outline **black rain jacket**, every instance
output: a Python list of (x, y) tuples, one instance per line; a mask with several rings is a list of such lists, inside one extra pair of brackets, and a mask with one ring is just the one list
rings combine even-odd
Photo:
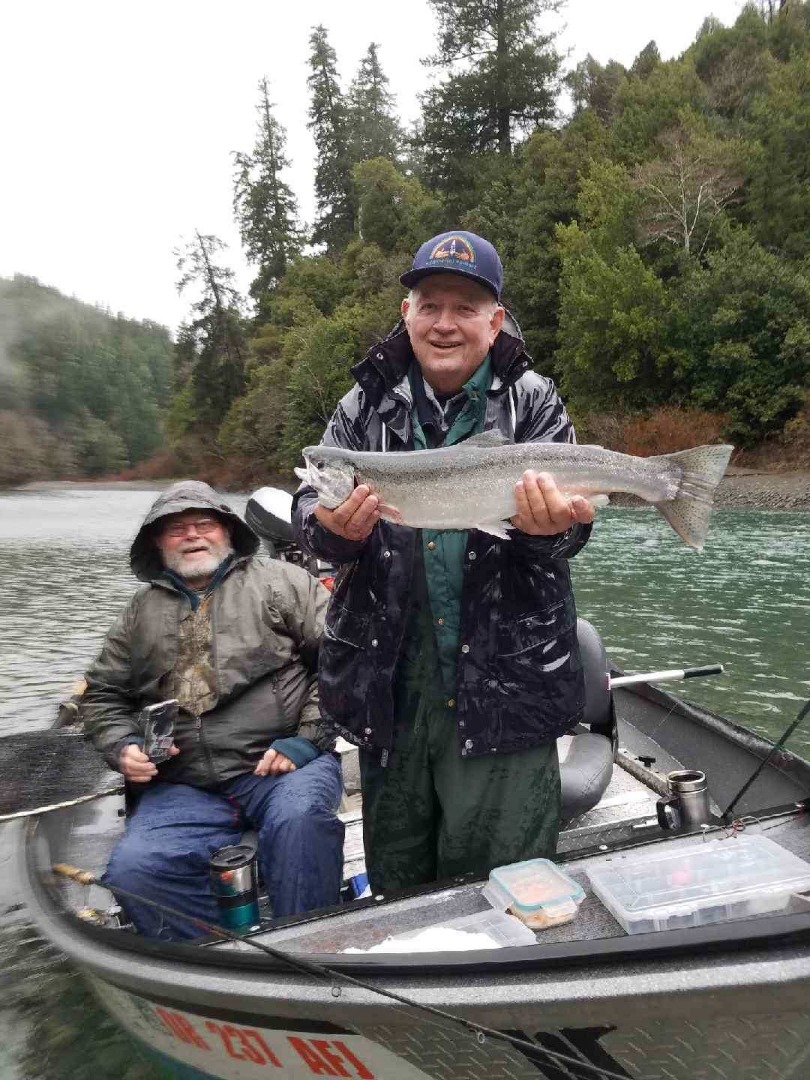
[[(591, 527), (578, 525), (555, 537), (539, 537), (513, 531), (508, 542), (471, 529), (465, 554), (457, 676), (457, 697), (448, 703), (455, 712), (460, 753), (464, 756), (518, 751), (554, 740), (580, 721), (584, 704), (584, 681), (576, 639), (576, 615), (567, 560), (585, 546)], [(368, 749), (391, 750), (394, 731), (393, 677), (406, 625), (418, 531), (381, 520), (366, 541), (354, 542), (329, 533), (316, 519), (317, 493), (304, 483), (294, 497), (293, 524), (298, 542), (316, 556), (339, 565), (320, 652), (319, 684), (321, 716), (349, 741)], [(415, 358), (402, 322), (352, 370), (358, 384), (341, 400), (323, 436), (323, 443), (355, 450), (396, 451), (413, 449), (411, 394), (406, 374)], [(573, 426), (551, 381), (528, 369), (531, 361), (512, 322), (499, 335), (491, 351), (494, 379), (488, 397), (483, 430), (498, 430), (514, 442), (575, 441)]]

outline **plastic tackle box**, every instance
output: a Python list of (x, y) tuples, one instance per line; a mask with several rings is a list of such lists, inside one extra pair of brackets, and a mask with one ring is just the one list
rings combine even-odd
[(616, 856), (609, 861), (588, 869), (588, 877), (595, 893), (629, 934), (696, 926), (727, 921), (780, 910), (786, 906), (792, 894), (810, 888), (810, 865), (768, 838), (758, 835), (744, 835), (685, 846), (666, 842), (656, 849)]

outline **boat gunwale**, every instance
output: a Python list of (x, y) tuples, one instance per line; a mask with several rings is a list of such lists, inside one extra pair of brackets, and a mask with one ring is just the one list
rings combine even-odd
[[(563, 942), (460, 952), (400, 954), (290, 953), (293, 965), (254, 948), (236, 950), (211, 948), (217, 939), (189, 943), (157, 941), (88, 923), (69, 911), (60, 911), (50, 888), (38, 878), (36, 868), (28, 863), (28, 884), (45, 919), (61, 925), (64, 931), (96, 945), (102, 952), (117, 956), (123, 952), (142, 957), (181, 962), (185, 968), (195, 966), (303, 974), (293, 966), (296, 960), (353, 975), (431, 975), (473, 973), (480, 977), (489, 973), (526, 972), (549, 968), (579, 967), (625, 960), (667, 959), (705, 953), (750, 951), (764, 946), (781, 948), (810, 943), (810, 912), (767, 914), (746, 919), (643, 934), (581, 939)], [(340, 907), (319, 914), (315, 922), (346, 912)], [(26, 836), (26, 860), (33, 860), (31, 835)], [(383, 901), (360, 901), (365, 906), (401, 901), (402, 896)], [(35, 819), (27, 824), (27, 835), (36, 832)], [(74, 951), (76, 961), (87, 963), (89, 958)], [(420, 890), (422, 893), (447, 889), (443, 887)], [(63, 941), (59, 942), (66, 952), (70, 951)]]
[[(329, 967), (346, 974), (410, 974), (429, 975), (518, 971), (525, 972), (551, 966), (559, 969), (629, 959), (657, 959), (725, 949), (735, 952), (763, 945), (786, 946), (810, 942), (810, 912), (791, 914), (773, 913), (737, 921), (644, 934), (572, 940), (476, 951), (421, 954), (399, 954), (291, 953), (292, 958)], [(257, 950), (212, 949), (216, 937), (190, 943), (155, 941), (88, 923), (69, 911), (60, 910), (52, 889), (41, 878), (33, 853), (38, 817), (27, 820), (23, 844), (26, 886), (37, 901), (44, 918), (114, 954), (127, 953), (210, 967), (292, 973), (291, 965)], [(756, 756), (766, 756), (772, 747), (767, 740), (724, 717), (694, 705), (647, 683), (620, 690), (678, 714), (684, 721), (706, 727)], [(463, 878), (422, 886), (379, 901), (374, 898), (353, 902), (353, 910), (395, 903), (407, 898), (471, 884), (477, 879), (471, 874)], [(283, 920), (262, 930), (264, 934), (278, 928), (321, 921), (347, 913), (345, 905)], [(785, 749), (768, 767), (789, 774), (794, 767), (810, 781), (810, 763)], [(806, 812), (807, 804), (797, 800), (781, 807), (763, 808), (755, 813), (771, 815)], [(668, 836), (630, 840), (611, 846), (612, 853), (670, 840)], [(593, 848), (561, 854), (559, 861), (563, 864), (597, 853)]]

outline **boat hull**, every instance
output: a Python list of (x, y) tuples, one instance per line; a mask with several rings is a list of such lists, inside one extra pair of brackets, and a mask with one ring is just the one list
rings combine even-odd
[[(448, 910), (469, 883), (406, 899), (360, 901), (346, 912), (269, 932), (266, 942), (363, 979), (368, 988), (349, 984), (338, 976), (317, 977), (292, 971), (246, 945), (167, 945), (88, 925), (72, 915), (47, 868), (71, 850), (67, 820), (61, 813), (32, 821), (20, 850), (28, 909), (44, 935), (84, 972), (104, 1008), (179, 1077), (368, 1077), (384, 1080), (469, 1080), (497, 1078), (587, 1080), (600, 1075), (644, 1080), (801, 1080), (810, 1075), (810, 912), (800, 910), (730, 924), (625, 936), (618, 927), (604, 927), (591, 939), (556, 940), (545, 931), (539, 945), (461, 954), (350, 957), (304, 941), (329, 941), (341, 919), (362, 934), (372, 921), (433, 902)], [(621, 709), (620, 743), (646, 755), (654, 737), (659, 769), (667, 762), (694, 767), (717, 761), (717, 797), (723, 805), (767, 751), (767, 744), (717, 717), (697, 713), (657, 691), (627, 699)], [(770, 835), (808, 857), (804, 806), (789, 806), (810, 789), (810, 765), (784, 753), (769, 766), (747, 797), (746, 813), (765, 806), (789, 807), (766, 823)], [(569, 866), (589, 857), (587, 846), (626, 843), (635, 826), (631, 820), (569, 830), (567, 838)], [(406, 1007), (380, 995), (379, 990), (407, 996), (418, 1007)], [(440, 1018), (428, 1010), (443, 1010), (454, 1018)]]

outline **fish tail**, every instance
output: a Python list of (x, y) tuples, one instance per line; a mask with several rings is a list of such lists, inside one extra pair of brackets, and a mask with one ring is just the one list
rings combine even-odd
[(708, 530), (715, 491), (723, 477), (734, 447), (729, 445), (706, 445), (659, 457), (677, 463), (683, 471), (674, 499), (653, 504), (680, 537), (690, 546), (698, 551), (702, 550)]

